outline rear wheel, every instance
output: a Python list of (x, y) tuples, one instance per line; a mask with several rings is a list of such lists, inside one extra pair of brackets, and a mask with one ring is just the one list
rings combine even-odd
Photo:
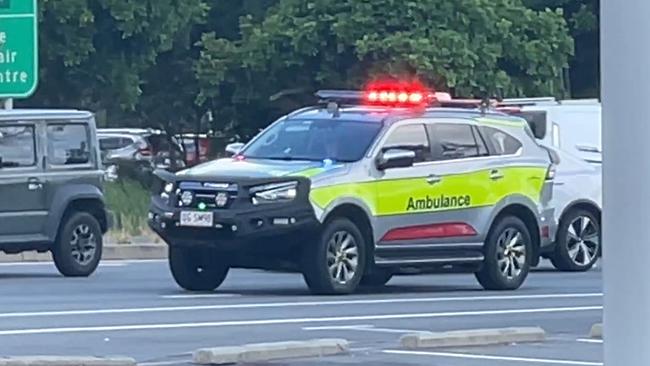
[(366, 244), (362, 234), (355, 224), (346, 218), (337, 218), (328, 222), (314, 245), (309, 246), (305, 254), (303, 275), (311, 291), (316, 294), (348, 294), (354, 292), (358, 287), (365, 270), (366, 256)]
[(530, 270), (530, 266), (533, 250), (533, 245), (529, 231), (525, 224), (519, 218), (512, 216), (505, 216), (497, 221), (491, 230), (485, 243), (484, 253), (485, 257), (482, 269), (476, 273), (476, 278), (483, 287), (488, 290), (513, 290), (519, 288), (525, 280)]
[(86, 277), (94, 273), (100, 261), (103, 247), (103, 241), (101, 228), (97, 219), (89, 213), (83, 212), (73, 212), (66, 215), (52, 250), (53, 259), (56, 267), (61, 274), (68, 277)]
[(190, 291), (210, 291), (214, 290), (222, 284), (228, 274), (229, 266), (223, 263), (215, 250), (203, 248), (197, 248), (170, 246), (169, 251), (169, 263), (172, 275), (178, 285), (184, 289)]
[(564, 218), (560, 221), (560, 225), (558, 229), (557, 240), (554, 252), (550, 255), (550, 259), (553, 264), (558, 270), (579, 272), (591, 269), (597, 261), (601, 252), (601, 235), (600, 222), (591, 212), (584, 210), (572, 210), (566, 214)]

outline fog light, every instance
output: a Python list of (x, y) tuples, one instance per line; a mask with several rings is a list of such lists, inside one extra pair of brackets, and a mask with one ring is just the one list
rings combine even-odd
[(188, 206), (192, 204), (194, 198), (192, 192), (188, 191), (184, 191), (181, 195), (181, 202), (184, 206)]
[(228, 201), (228, 196), (226, 193), (220, 192), (222, 193), (218, 193), (215, 198), (215, 204), (219, 207), (223, 207), (227, 205)]

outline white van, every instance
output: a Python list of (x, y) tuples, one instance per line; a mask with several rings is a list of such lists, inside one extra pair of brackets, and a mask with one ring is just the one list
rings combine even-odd
[(553, 97), (531, 98), (505, 99), (498, 104), (500, 108), (507, 109), (508, 113), (525, 118), (529, 122), (536, 138), (546, 145), (553, 146), (577, 156), (593, 164), (600, 165), (602, 161), (601, 126), (601, 105), (598, 99), (557, 100)]

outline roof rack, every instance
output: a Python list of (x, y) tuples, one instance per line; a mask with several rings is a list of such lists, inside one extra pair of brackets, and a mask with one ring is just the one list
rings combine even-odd
[(531, 98), (507, 98), (500, 101), (498, 105), (505, 106), (527, 106), (553, 103), (553, 104), (557, 103), (557, 99), (554, 97), (533, 97)]
[[(425, 101), (419, 106), (432, 107), (449, 107), (458, 108), (479, 109), (484, 112), (489, 109), (497, 107), (498, 103), (495, 99), (452, 99), (450, 93), (440, 92), (429, 93), (425, 97)], [(318, 90), (315, 94), (319, 99), (319, 103), (326, 104), (330, 107), (332, 102), (338, 105), (361, 105), (366, 99), (366, 92), (355, 90)], [(408, 103), (403, 106), (409, 107)]]

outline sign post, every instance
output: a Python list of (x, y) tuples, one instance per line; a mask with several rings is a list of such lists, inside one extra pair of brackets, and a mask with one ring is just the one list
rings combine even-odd
[[(0, 99), (26, 98), (32, 95), (36, 89), (38, 82), (38, 37), (37, 0), (0, 0)], [(5, 104), (11, 106), (11, 102)]]

